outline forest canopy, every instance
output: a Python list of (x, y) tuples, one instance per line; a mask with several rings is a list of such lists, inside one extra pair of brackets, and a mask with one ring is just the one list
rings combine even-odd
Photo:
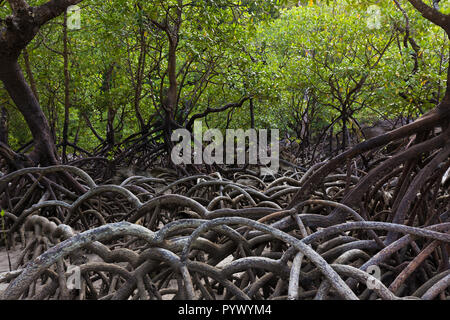
[[(391, 1), (301, 1), (294, 3), (279, 1), (263, 1), (257, 5), (252, 1), (233, 2), (225, 1), (186, 1), (183, 6), (175, 51), (175, 68), (177, 87), (173, 117), (178, 125), (185, 126), (193, 115), (250, 97), (245, 103), (222, 112), (209, 114), (206, 118), (206, 126), (221, 128), (280, 128), (281, 134), (307, 141), (333, 123), (337, 134), (344, 127), (357, 130), (359, 123), (375, 118), (394, 119), (401, 116), (415, 118), (434, 107), (445, 94), (448, 41), (444, 31), (421, 17), (419, 12), (409, 5), (403, 6), (409, 19), (409, 30), (405, 30), (405, 17)], [(41, 105), (58, 146), (66, 145), (69, 153), (105, 148), (111, 157), (123, 147), (120, 143), (144, 128), (163, 121), (162, 106), (171, 86), (168, 71), (170, 39), (158, 22), (178, 1), (113, 1), (84, 1), (80, 3), (81, 29), (66, 31), (64, 14), (44, 25), (19, 60), (26, 77)], [(33, 139), (20, 113), (5, 90), (0, 90), (0, 103), (8, 123), (8, 143), (15, 151)], [(10, 12), (4, 0), (0, 12), (2, 19)], [(379, 17), (373, 17), (370, 9), (376, 3)], [(440, 11), (450, 11), (445, 1)], [(39, 5), (45, 1), (30, 1), (30, 5)], [(370, 26), (371, 19), (378, 19), (377, 25)], [(70, 144), (82, 148), (73, 150)]]

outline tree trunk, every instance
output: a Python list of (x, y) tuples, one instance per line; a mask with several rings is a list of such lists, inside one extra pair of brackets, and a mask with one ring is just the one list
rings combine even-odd
[(178, 102), (178, 88), (176, 70), (177, 62), (177, 58), (176, 53), (178, 42), (178, 35), (172, 37), (169, 33), (169, 44), (168, 67), (169, 87), (167, 93), (167, 97), (165, 105), (165, 137), (166, 147), (169, 153), (172, 147), (171, 135), (172, 133), (172, 124), (174, 121), (174, 117)]
[(111, 106), (108, 106), (107, 119), (107, 127), (106, 140), (108, 148), (109, 149), (113, 149), (113, 148), (115, 144), (115, 133), (114, 122), (117, 110)]
[(25, 48), (22, 53), (23, 53), (23, 55), (25, 66), (25, 70), (28, 77), (29, 82), (32, 90), (38, 102), (39, 102), (39, 97), (36, 84), (31, 68), (31, 66), (27, 49)]
[(7, 91), (19, 110), (22, 114), (30, 130), (34, 140), (34, 149), (29, 156), (32, 161), (36, 164), (40, 164), (43, 166), (48, 166), (57, 164), (56, 150), (48, 122), (33, 92), (27, 83), (21, 70), (16, 58), (0, 56), (2, 63), (0, 66), (0, 79), (3, 83)]
[(6, 107), (2, 106), (0, 108), (1, 109), (0, 114), (0, 142), (3, 143), (8, 146), (9, 145), (8, 136), (8, 116), (7, 112)]
[(68, 41), (67, 18), (67, 12), (64, 13), (63, 36), (63, 41), (64, 47), (63, 51), (64, 67), (64, 112), (63, 137), (62, 146), (63, 150), (62, 151), (62, 160), (64, 164), (68, 162), (67, 154), (68, 136), (70, 116), (70, 85), (69, 64)]
[(329, 144), (329, 148), (330, 156), (334, 155), (333, 154), (333, 126), (330, 127)]
[(255, 123), (254, 110), (254, 106), (253, 99), (250, 99), (249, 104), (250, 102), (250, 125), (252, 129), (255, 129)]
[(342, 131), (342, 147), (341, 145), (342, 151), (346, 151), (345, 150), (349, 144), (348, 138), (349, 136), (347, 124), (348, 120), (347, 115), (345, 112), (342, 117), (343, 128)]
[(113, 77), (114, 69), (116, 65), (115, 61), (104, 74), (104, 78), (103, 85), (101, 90), (105, 96), (105, 102), (107, 109), (107, 116), (106, 139), (106, 150), (110, 150), (114, 147), (115, 141), (115, 136), (114, 121), (117, 111), (113, 106), (113, 100), (109, 92), (113, 85)]
[(167, 95), (167, 109), (172, 119), (177, 105), (177, 90), (178, 88), (176, 70), (177, 62), (177, 58), (176, 53), (178, 42), (175, 38), (170, 40), (169, 51), (168, 70), (169, 82), (169, 86)]
[(145, 30), (142, 28), (140, 28), (140, 48), (138, 64), (136, 75), (135, 87), (134, 104), (135, 113), (139, 124), (140, 130), (143, 131), (145, 127), (145, 122), (140, 111), (140, 104), (143, 85), (143, 81), (146, 63), (146, 47), (147, 47), (145, 34)]

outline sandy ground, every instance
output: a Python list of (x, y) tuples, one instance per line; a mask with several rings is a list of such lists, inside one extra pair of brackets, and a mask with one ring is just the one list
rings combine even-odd
[[(10, 271), (9, 268), (8, 258), (7, 253), (4, 247), (0, 247), (0, 273), (6, 272)], [(12, 266), (13, 267), (20, 254), (20, 246), (17, 246), (16, 250), (12, 251), (9, 251), (9, 255), (11, 260), (11, 264)], [(8, 284), (6, 283), (0, 283), (0, 294), (7, 288)]]

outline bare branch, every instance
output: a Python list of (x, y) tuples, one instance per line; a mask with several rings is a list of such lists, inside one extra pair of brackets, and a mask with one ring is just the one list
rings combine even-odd
[(219, 108), (213, 109), (215, 108), (210, 108), (208, 107), (204, 112), (197, 114), (193, 115), (190, 119), (186, 127), (188, 130), (191, 129), (195, 121), (196, 120), (202, 118), (211, 113), (215, 113), (222, 112), (228, 109), (233, 108), (241, 107), (245, 101), (249, 100), (251, 98), (249, 97), (245, 97), (242, 99), (237, 103), (233, 103), (227, 104)]

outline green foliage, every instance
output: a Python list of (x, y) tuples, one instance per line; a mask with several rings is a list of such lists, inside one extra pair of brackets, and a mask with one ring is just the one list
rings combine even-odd
[[(287, 130), (292, 124), (294, 114), (301, 114), (311, 107), (311, 100), (318, 111), (312, 127), (318, 130), (345, 113), (360, 121), (373, 121), (374, 117), (385, 117), (394, 118), (401, 115), (411, 115), (416, 116), (432, 108), (442, 97), (445, 88), (446, 52), (447, 42), (443, 32), (420, 18), (414, 9), (409, 8), (408, 15), (413, 22), (411, 35), (420, 47), (417, 70), (413, 72), (415, 61), (413, 57), (415, 53), (411, 46), (405, 48), (403, 42), (405, 34), (395, 26), (404, 25), (403, 16), (393, 5), (380, 7), (382, 26), (378, 29), (369, 28), (367, 21), (369, 17), (367, 9), (371, 2), (346, 1), (340, 6), (335, 3), (331, 6), (321, 5), (292, 7), (282, 11), (280, 17), (269, 24), (260, 24), (250, 39), (251, 51), (257, 61), (250, 63), (247, 80), (251, 85), (250, 91), (258, 97), (258, 105), (257, 122), (262, 126), (277, 126)], [(240, 118), (238, 126), (244, 126), (249, 117)]]
[[(183, 14), (177, 49), (177, 78), (179, 93), (176, 121), (182, 126), (194, 114), (251, 96), (254, 102), (256, 126), (262, 128), (276, 127), (292, 134), (305, 111), (313, 121), (312, 128), (318, 132), (345, 113), (361, 122), (382, 116), (418, 115), (432, 108), (443, 96), (446, 80), (448, 42), (443, 32), (425, 20), (409, 5), (404, 5), (411, 21), (411, 36), (420, 48), (416, 71), (413, 47), (404, 47), (404, 17), (391, 1), (344, 0), (338, 1), (286, 1), (172, 0), (168, 1), (89, 0), (81, 2), (82, 30), (69, 31), (69, 60), (71, 109), (69, 131), (69, 139), (88, 151), (100, 144), (84, 120), (86, 116), (100, 136), (106, 137), (108, 112), (115, 112), (114, 124), (117, 130), (116, 140), (120, 141), (140, 130), (136, 114), (136, 95), (142, 117), (146, 122), (158, 120), (169, 82), (167, 71), (168, 35), (150, 21), (164, 22), (172, 17), (181, 2)], [(27, 49), (41, 105), (54, 131), (57, 143), (61, 141), (64, 115), (64, 90), (62, 25), (63, 17), (59, 17), (44, 27)], [(250, 113), (247, 101), (243, 107), (209, 115), (205, 121), (209, 127), (250, 127)], [(21, 116), (6, 95), (0, 90), (0, 101), (9, 108), (10, 145), (15, 149), (31, 140)], [(381, 28), (372, 30), (367, 23), (369, 5), (378, 5), (381, 13)], [(9, 7), (4, 5), (0, 10), (1, 18), (8, 14)], [(442, 12), (450, 12), (450, 5), (442, 3)], [(33, 6), (45, 1), (29, 1)], [(140, 90), (137, 84), (140, 76), (142, 83)], [(111, 77), (106, 77), (112, 67)]]

